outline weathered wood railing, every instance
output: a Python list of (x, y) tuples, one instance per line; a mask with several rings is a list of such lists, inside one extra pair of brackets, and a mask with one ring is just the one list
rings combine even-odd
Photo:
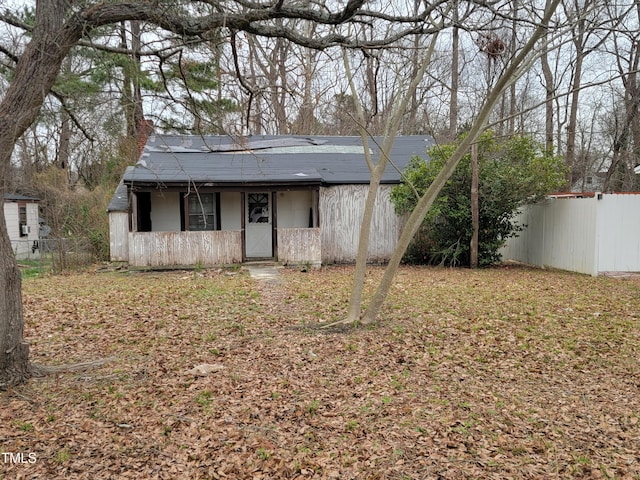
[(284, 264), (303, 264), (308, 263), (319, 266), (321, 263), (321, 237), (319, 228), (277, 228), (277, 239), (278, 261)]
[(242, 251), (241, 232), (233, 229), (228, 231), (150, 232), (129, 232), (129, 265), (136, 267), (195, 265), (210, 266), (237, 263), (242, 262)]

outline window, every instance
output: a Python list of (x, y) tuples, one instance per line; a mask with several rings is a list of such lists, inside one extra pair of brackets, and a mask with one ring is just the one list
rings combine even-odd
[(200, 194), (193, 194), (189, 195), (188, 200), (189, 230), (201, 231), (208, 230), (216, 230), (215, 213), (215, 193), (202, 193)]
[(27, 209), (26, 205), (19, 205), (19, 233), (21, 237), (26, 236), (28, 235), (27, 216)]
[(269, 194), (265, 193), (250, 193), (248, 196), (248, 205), (249, 223), (269, 223)]

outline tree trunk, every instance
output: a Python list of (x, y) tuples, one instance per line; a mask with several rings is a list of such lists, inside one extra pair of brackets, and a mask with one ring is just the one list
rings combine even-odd
[(569, 191), (573, 182), (573, 170), (575, 162), (576, 135), (577, 133), (577, 116), (579, 101), (581, 77), (583, 60), (583, 52), (579, 50), (576, 56), (576, 63), (572, 86), (573, 91), (570, 109), (569, 121), (567, 129), (567, 139), (565, 159), (568, 167), (567, 172), (567, 183), (566, 187)]
[(371, 227), (377, 193), (384, 170), (386, 166), (387, 162), (381, 158), (380, 162), (372, 172), (366, 199), (361, 225), (354, 277), (347, 317), (345, 323), (352, 323), (358, 321), (360, 316), (364, 283), (365, 278)]
[(316, 61), (315, 52), (307, 49), (303, 57), (302, 66), (304, 73), (301, 77), (304, 82), (302, 89), (303, 93), (299, 110), (292, 133), (302, 135), (311, 135), (316, 133), (316, 127), (314, 95), (312, 91), (312, 87)]
[[(541, 64), (544, 78), (545, 94), (545, 149), (549, 154), (553, 153), (554, 145), (554, 108), (553, 104), (555, 92), (554, 82), (553, 77), (549, 63), (548, 48), (546, 41), (547, 34), (545, 34), (545, 39), (542, 46)], [(547, 0), (547, 6), (550, 0)]]
[(387, 161), (385, 155), (381, 155), (378, 164), (374, 165), (370, 155), (370, 151), (368, 140), (365, 115), (362, 103), (358, 101), (356, 88), (351, 71), (351, 67), (347, 56), (343, 49), (343, 61), (351, 92), (351, 96), (361, 137), (363, 142), (364, 154), (371, 175), (359, 234), (355, 271), (347, 313), (344, 323), (354, 323), (359, 320), (361, 312), (364, 283), (366, 275), (369, 241), (375, 203), (377, 192)]
[[(459, 73), (459, 28), (455, 24), (452, 31), (452, 51), (451, 74), (451, 93), (449, 113), (449, 141), (454, 142), (457, 136), (458, 124), (458, 107)], [(454, 7), (455, 20), (457, 23), (458, 12), (457, 1)]]
[[(66, 172), (66, 178), (67, 184), (70, 180), (69, 171), (69, 167), (71, 155), (70, 147), (72, 134), (71, 119), (69, 112), (63, 105), (61, 111), (60, 129), (56, 166)], [(63, 69), (65, 74), (68, 74), (72, 73), (72, 65), (69, 57), (64, 63)]]
[[(61, 112), (61, 118), (60, 133), (56, 166), (62, 170), (68, 171), (71, 156), (70, 145), (72, 135), (71, 120), (69, 113), (64, 108)], [(69, 180), (68, 175), (66, 180)]]
[[(625, 175), (624, 157), (626, 152), (631, 151), (633, 155), (633, 164), (626, 166), (629, 171), (629, 175), (635, 175), (632, 168), (638, 160), (638, 150), (640, 146), (640, 124), (638, 120), (640, 101), (640, 90), (638, 86), (637, 72), (640, 65), (640, 42), (635, 42), (629, 61), (628, 71), (623, 71), (619, 61), (619, 71), (624, 87), (624, 101), (625, 115), (623, 123), (616, 129), (611, 162), (607, 171), (602, 190), (605, 192), (618, 191), (622, 189)], [(637, 8), (638, 19), (640, 17), (640, 4)]]
[[(576, 25), (576, 29), (573, 36), (573, 43), (576, 49), (575, 56), (575, 65), (572, 78), (571, 87), (571, 102), (567, 127), (567, 135), (565, 156), (567, 167), (567, 180), (566, 189), (570, 192), (573, 181), (573, 170), (576, 162), (575, 157), (579, 102), (582, 78), (582, 73), (584, 61), (586, 54), (585, 44), (586, 22), (584, 16), (581, 16)], [(587, 1), (581, 11), (577, 1), (575, 4), (576, 11), (581, 15), (585, 15), (590, 6), (590, 1)]]
[(266, 73), (268, 70), (268, 82), (271, 94), (271, 108), (275, 115), (275, 119), (276, 131), (281, 134), (289, 134), (291, 129), (287, 110), (287, 95), (289, 88), (288, 84), (287, 65), (287, 59), (291, 54), (291, 46), (281, 39), (277, 39), (272, 58), (268, 66), (263, 67)]
[[(516, 130), (517, 96), (516, 84), (514, 81), (510, 87), (509, 110), (508, 133), (509, 136), (513, 136)], [(513, 0), (512, 13), (513, 17), (512, 22), (512, 35), (510, 41), (510, 56), (514, 55), (517, 49), (517, 43), (518, 39), (517, 34), (517, 20), (519, 4), (518, 6), (518, 0)]]
[(123, 80), (122, 84), (123, 94), (121, 100), (122, 106), (125, 113), (126, 125), (127, 144), (132, 146), (127, 148), (127, 155), (130, 155), (129, 162), (134, 163), (138, 160), (139, 154), (139, 149), (134, 146), (140, 137), (140, 133), (139, 129), (144, 119), (140, 82), (141, 74), (141, 25), (139, 21), (130, 21), (130, 25), (131, 37), (129, 41), (126, 26), (126, 22), (121, 22), (120, 27), (120, 47), (123, 49), (128, 49), (132, 52), (131, 57), (123, 70)]
[(131, 32), (131, 40), (132, 60), (133, 64), (132, 71), (132, 90), (133, 94), (132, 98), (133, 120), (133, 124), (134, 136), (137, 138), (140, 133), (139, 129), (144, 118), (143, 104), (142, 99), (142, 92), (140, 83), (142, 74), (141, 69), (141, 22), (135, 20), (130, 22)]
[[(46, 95), (50, 90), (60, 70), (62, 62), (74, 42), (73, 37), (74, 32), (61, 30), (67, 0), (56, 0), (47, 2), (37, 2), (36, 19), (32, 39), (21, 56), (14, 73), (14, 77), (0, 105), (0, 185), (4, 185), (15, 144), (24, 132), (36, 119)], [(29, 349), (23, 338), (23, 318), (21, 288), (21, 275), (15, 259), (8, 234), (3, 209), (0, 218), (0, 387), (18, 384), (24, 381), (30, 376), (31, 368), (28, 361)]]
[(0, 390), (8, 386), (20, 384), (30, 377), (31, 370), (28, 359), (29, 355), (29, 346), (23, 339), (23, 320), (21, 294), (21, 274), (14, 257), (12, 248), (5, 224), (4, 208), (0, 208), (0, 256)]
[(478, 162), (478, 143), (473, 143), (471, 147), (471, 162), (472, 168), (471, 191), (471, 203), (472, 223), (473, 231), (470, 246), (470, 267), (474, 269), (478, 267), (479, 228), (479, 204), (478, 185), (479, 181)]
[(357, 119), (360, 123), (360, 130), (368, 166), (371, 175), (360, 232), (354, 277), (348, 311), (347, 318), (337, 323), (353, 323), (359, 320), (362, 307), (362, 297), (366, 272), (370, 232), (373, 216), (374, 207), (380, 182), (389, 160), (389, 155), (399, 128), (404, 113), (411, 99), (424, 75), (433, 53), (438, 35), (435, 34), (419, 67), (404, 94), (399, 94), (399, 101), (394, 102), (394, 107), (385, 129), (385, 136), (382, 144), (378, 163), (374, 165), (369, 155), (367, 132), (365, 128), (365, 118), (362, 105), (358, 100), (356, 89), (347, 56), (343, 53), (343, 59), (345, 66), (345, 72), (348, 78)]

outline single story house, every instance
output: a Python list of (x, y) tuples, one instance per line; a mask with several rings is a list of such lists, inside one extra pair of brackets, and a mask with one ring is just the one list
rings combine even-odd
[(17, 259), (24, 259), (39, 255), (39, 199), (17, 194), (10, 194), (6, 193), (3, 195), (4, 205), (4, 215), (7, 229), (14, 253)]
[[(370, 177), (360, 137), (298, 136), (255, 136), (251, 137), (152, 135), (145, 141), (138, 163), (127, 168), (109, 206), (111, 260), (127, 262), (134, 267), (197, 265), (207, 266), (238, 263), (255, 260), (271, 260), (286, 264), (310, 264), (355, 262), (361, 220)], [(391, 187), (400, 182), (400, 173), (415, 154), (424, 157), (433, 140), (424, 136), (399, 136), (390, 155), (392, 163), (385, 172), (376, 202), (369, 253), (369, 262), (384, 262), (388, 260), (397, 242), (401, 222), (389, 200)], [(376, 142), (370, 141), (374, 161), (380, 154)]]

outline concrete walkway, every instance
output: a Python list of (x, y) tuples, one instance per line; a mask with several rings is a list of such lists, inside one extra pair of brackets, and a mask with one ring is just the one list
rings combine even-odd
[(251, 277), (258, 280), (263, 281), (267, 283), (276, 284), (280, 282), (279, 273), (278, 269), (282, 267), (278, 267), (271, 265), (244, 265), (243, 268), (247, 269)]

